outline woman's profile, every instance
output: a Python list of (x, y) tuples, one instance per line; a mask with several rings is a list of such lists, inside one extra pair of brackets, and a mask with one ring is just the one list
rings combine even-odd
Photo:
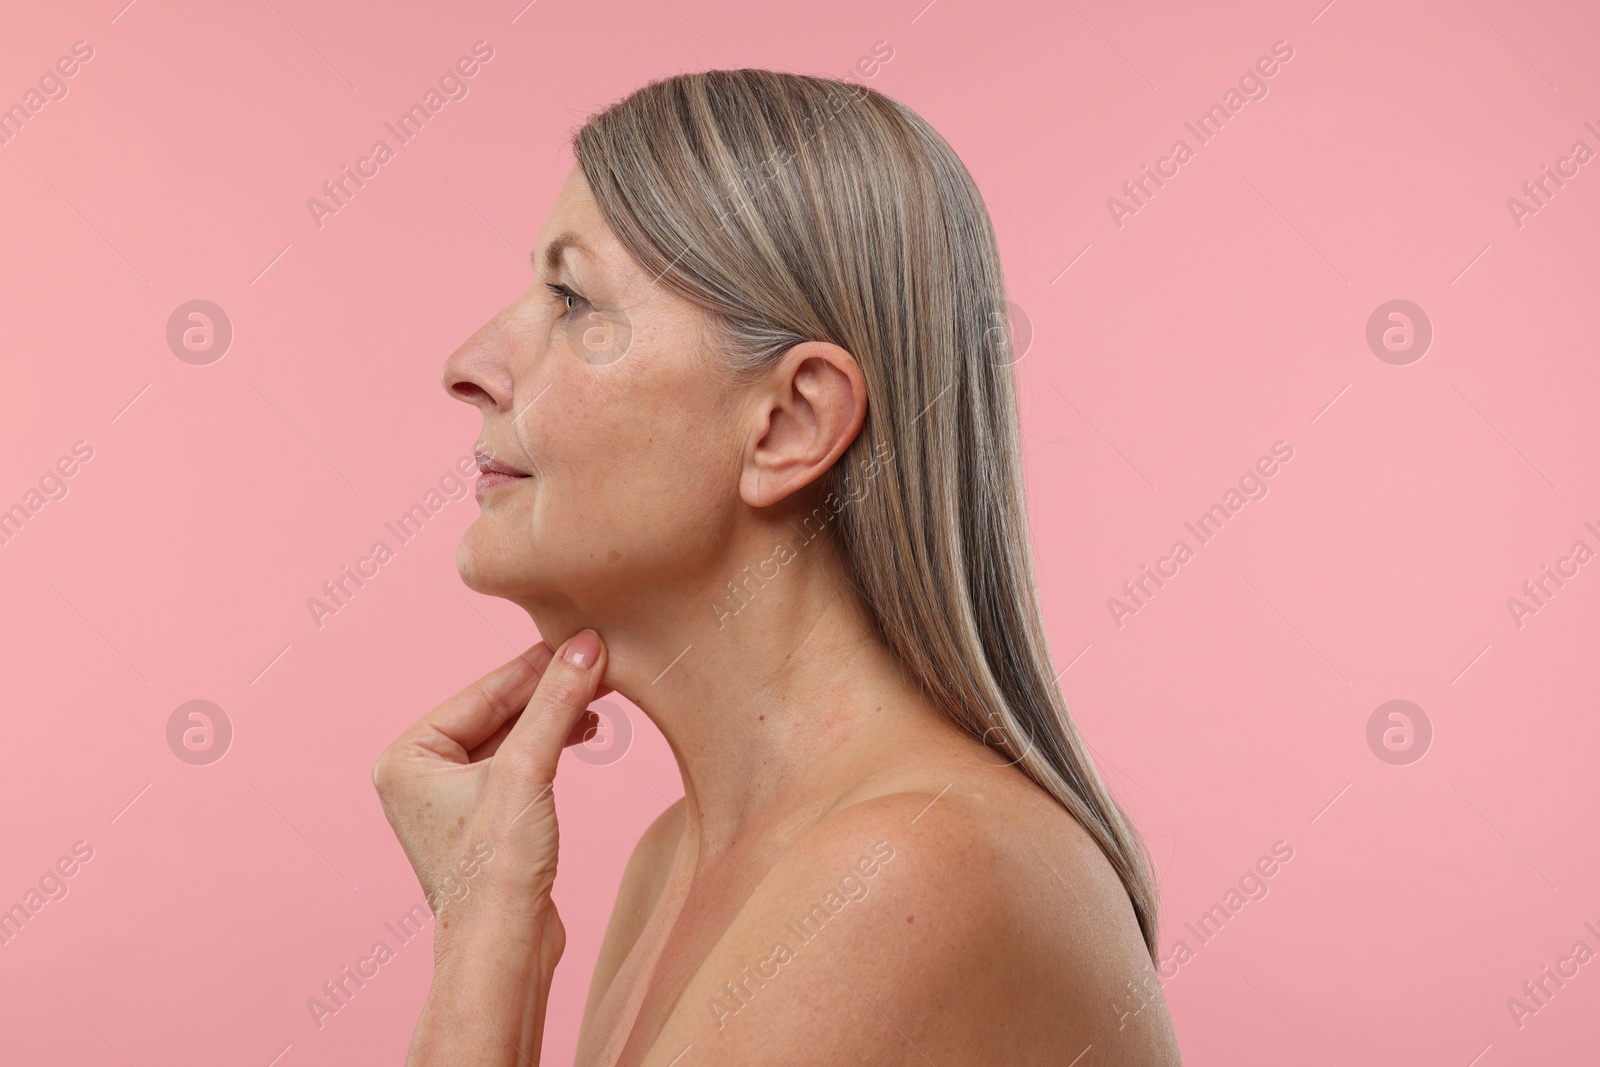
[[(882, 93), (839, 81), (763, 70), (720, 70), (656, 80), (590, 118), (573, 136), (574, 165), (536, 239), (533, 285), (459, 347), (443, 366), (446, 391), (481, 410), (479, 515), (458, 546), (458, 570), (469, 587), (523, 606), (547, 640), (463, 689), (404, 732), (373, 767), (385, 811), (436, 911), (434, 980), (411, 1043), (411, 1064), (536, 1064), (565, 934), (549, 894), (557, 875), (556, 767), (563, 747), (584, 739), (590, 702), (614, 689), (657, 725), (676, 758), (685, 788), (640, 839), (625, 872), (593, 975), (577, 1050), (579, 1067), (891, 1064), (1172, 1065), (1180, 1057), (1154, 971), (1158, 898), (1141, 840), (1098, 774), (1061, 697), (1035, 590), (1003, 276), (990, 219), (966, 167), (926, 121)], [(470, 893), (444, 890), (470, 868)]]

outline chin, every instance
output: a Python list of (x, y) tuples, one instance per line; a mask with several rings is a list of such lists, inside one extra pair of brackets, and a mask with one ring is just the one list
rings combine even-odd
[[(662, 559), (657, 546), (616, 549), (611, 542), (588, 534), (538, 536), (525, 525), (500, 522), (496, 516), (482, 515), (462, 534), (455, 551), (456, 568), (462, 583), (477, 593), (509, 600), (532, 611), (533, 605), (560, 612), (604, 611), (606, 607), (635, 602), (640, 585), (648, 586), (653, 576), (672, 571), (671, 562), (682, 562), (681, 546)], [(623, 558), (636, 565), (617, 566)]]
[(540, 562), (530, 558), (530, 547), (526, 544), (512, 546), (475, 537), (472, 528), (462, 538), (456, 550), (456, 569), (461, 580), (470, 590), (510, 601), (531, 611), (534, 603), (568, 603), (570, 599), (560, 591), (570, 588), (585, 588), (581, 574), (571, 582), (556, 580)]
[(486, 545), (477, 534), (477, 523), (461, 537), (456, 550), (456, 566), (459, 577), (468, 588), (485, 595), (510, 597), (522, 586), (526, 584), (525, 566), (519, 566), (517, 561), (508, 554), (503, 546)]

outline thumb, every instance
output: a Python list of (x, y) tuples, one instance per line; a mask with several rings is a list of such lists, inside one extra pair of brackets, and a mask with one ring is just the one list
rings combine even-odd
[(537, 782), (547, 783), (553, 780), (560, 754), (578, 721), (595, 698), (606, 664), (606, 651), (598, 634), (592, 629), (584, 629), (572, 637), (557, 650), (535, 688), (525, 710), (507, 735), (494, 758), (513, 765)]

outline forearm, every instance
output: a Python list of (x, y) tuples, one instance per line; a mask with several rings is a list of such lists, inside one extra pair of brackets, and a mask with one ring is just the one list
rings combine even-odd
[(561, 936), (546, 923), (536, 923), (534, 930), (520, 934), (512, 930), (481, 927), (472, 931), (458, 930), (436, 942), (434, 978), (409, 1050), (407, 1067), (443, 1067), (462, 1063), (532, 1067), (539, 1063), (543, 1029), (552, 977), (561, 953)]

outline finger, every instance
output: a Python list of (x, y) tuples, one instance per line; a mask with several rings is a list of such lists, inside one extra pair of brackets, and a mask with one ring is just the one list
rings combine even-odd
[(568, 640), (548, 664), (524, 712), (518, 719), (500, 747), (499, 754), (512, 759), (538, 782), (552, 782), (560, 754), (588, 706), (596, 697), (607, 661), (604, 644), (592, 629), (586, 629)]
[(486, 759), (493, 755), (498, 749), (516, 721), (516, 716), (513, 716), (498, 727), (489, 737), (467, 752), (467, 761), (473, 763)]
[[(459, 759), (464, 751), (470, 763), (494, 754), (526, 706), (546, 667), (555, 654), (542, 639), (532, 648), (456, 693), (415, 723), (403, 735), (448, 758)], [(593, 699), (615, 692), (611, 686), (601, 685)]]
[(468, 753), (492, 736), (525, 708), (554, 654), (543, 640), (522, 654), (481, 677), (444, 701), (416, 722), (406, 733), (425, 744), (441, 736)]
[[(468, 753), (468, 762), (476, 762), (493, 756), (513, 727), (518, 717), (514, 717), (504, 723), (488, 738)], [(591, 711), (581, 715), (564, 743), (564, 747), (585, 743), (596, 735), (600, 728), (600, 715)]]

